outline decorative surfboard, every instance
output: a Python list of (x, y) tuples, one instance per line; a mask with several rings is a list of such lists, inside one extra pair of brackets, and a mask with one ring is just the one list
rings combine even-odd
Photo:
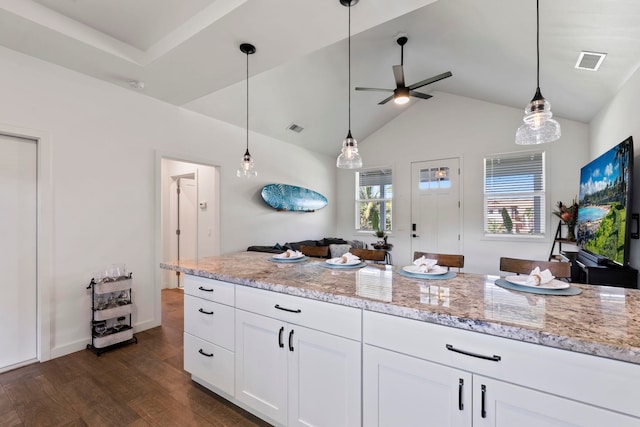
[(319, 193), (309, 189), (287, 184), (268, 184), (262, 188), (261, 195), (263, 199), (267, 204), (275, 209), (283, 211), (292, 211), (311, 212), (325, 207), (328, 203), (326, 197)]

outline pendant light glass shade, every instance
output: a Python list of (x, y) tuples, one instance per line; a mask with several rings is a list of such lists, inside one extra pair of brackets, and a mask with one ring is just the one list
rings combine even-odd
[(560, 138), (561, 134), (561, 129), (559, 123), (553, 119), (550, 104), (541, 94), (539, 82), (540, 57), (539, 48), (539, 0), (536, 0), (536, 12), (537, 16), (536, 21), (537, 63), (537, 88), (533, 98), (525, 109), (524, 124), (519, 127), (516, 134), (516, 144), (521, 145), (525, 145), (540, 144), (554, 141)]
[(357, 141), (352, 137), (350, 129), (347, 137), (343, 140), (341, 153), (338, 158), (336, 164), (337, 168), (350, 169), (356, 169), (361, 168), (363, 164), (362, 159), (358, 152)]
[(362, 159), (358, 151), (356, 139), (352, 136), (350, 127), (351, 121), (351, 44), (350, 25), (351, 21), (350, 16), (350, 8), (356, 4), (357, 4), (358, 0), (339, 0), (341, 5), (349, 8), (348, 21), (348, 104), (348, 133), (342, 144), (341, 153), (337, 159), (336, 164), (337, 167), (343, 169), (356, 169), (361, 168), (363, 164)]
[(244, 178), (251, 178), (257, 176), (257, 172), (254, 168), (254, 163), (251, 155), (249, 151), (249, 79), (248, 56), (256, 52), (255, 46), (247, 43), (240, 44), (240, 50), (245, 53), (247, 58), (246, 75), (246, 150), (243, 156), (241, 164), (236, 173), (237, 177)]

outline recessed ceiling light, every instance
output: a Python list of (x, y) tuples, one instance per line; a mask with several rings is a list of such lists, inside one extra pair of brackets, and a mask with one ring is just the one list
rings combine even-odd
[(594, 52), (582, 51), (580, 54), (575, 66), (575, 68), (593, 71), (597, 71), (600, 66), (605, 58), (607, 54), (605, 53), (598, 53)]

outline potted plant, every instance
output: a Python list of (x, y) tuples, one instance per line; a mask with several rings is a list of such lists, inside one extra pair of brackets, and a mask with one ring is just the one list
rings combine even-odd
[(378, 211), (373, 211), (372, 216), (372, 224), (375, 224), (375, 230), (373, 235), (379, 239), (376, 244), (372, 245), (377, 249), (387, 249), (393, 246), (387, 243), (387, 239), (388, 237), (385, 231), (381, 226), (382, 220), (379, 215)]

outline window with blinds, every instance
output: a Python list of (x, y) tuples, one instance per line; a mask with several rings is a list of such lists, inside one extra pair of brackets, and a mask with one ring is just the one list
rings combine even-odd
[(484, 159), (484, 235), (544, 236), (545, 232), (545, 152), (520, 152), (508, 154), (491, 156)]
[(361, 171), (356, 173), (356, 229), (363, 231), (374, 231), (378, 229), (389, 232), (392, 228), (392, 200), (393, 196), (392, 183), (392, 171), (389, 167), (384, 169), (380, 169)]

